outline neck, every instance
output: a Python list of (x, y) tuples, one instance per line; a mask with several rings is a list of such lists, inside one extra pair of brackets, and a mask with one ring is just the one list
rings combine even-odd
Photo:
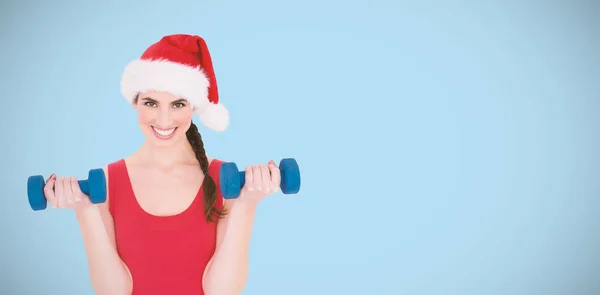
[(197, 160), (191, 146), (187, 140), (168, 147), (158, 147), (147, 141), (145, 141), (138, 151), (138, 156), (145, 162), (164, 167), (176, 165), (182, 165), (197, 164)]

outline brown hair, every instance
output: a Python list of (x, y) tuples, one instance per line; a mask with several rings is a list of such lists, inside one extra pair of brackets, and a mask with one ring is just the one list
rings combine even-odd
[[(226, 215), (226, 210), (216, 208), (217, 185), (213, 178), (209, 175), (209, 165), (201, 136), (196, 125), (191, 121), (191, 125), (186, 134), (186, 136), (199, 163), (204, 176), (203, 184), (202, 184), (204, 200), (203, 204), (204, 206), (204, 213), (205, 219), (209, 222), (213, 222), (215, 221), (214, 217), (220, 218)], [(134, 104), (137, 104), (139, 96), (136, 96), (133, 101)]]
[(209, 173), (209, 165), (201, 136), (196, 125), (192, 122), (190, 127), (186, 133), (187, 139), (191, 145), (197, 159), (204, 174), (203, 188), (204, 202), (204, 209), (205, 217), (208, 222), (214, 222), (213, 215), (216, 215), (217, 218), (221, 218), (225, 215), (225, 211), (223, 209), (219, 209), (215, 207), (217, 191), (217, 187), (216, 183)]

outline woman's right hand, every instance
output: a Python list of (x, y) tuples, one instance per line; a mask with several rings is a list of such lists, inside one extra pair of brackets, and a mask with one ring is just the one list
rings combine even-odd
[(82, 192), (79, 186), (78, 181), (75, 177), (58, 177), (54, 174), (52, 174), (47, 181), (44, 190), (45, 197), (52, 208), (67, 208), (75, 210), (77, 212), (90, 207), (93, 205), (88, 196)]

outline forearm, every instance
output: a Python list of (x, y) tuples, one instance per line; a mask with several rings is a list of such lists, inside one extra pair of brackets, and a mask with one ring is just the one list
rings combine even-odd
[(101, 295), (105, 294), (116, 295), (127, 295), (132, 293), (131, 280), (129, 272), (119, 256), (104, 225), (101, 214), (97, 207), (93, 206), (85, 211), (76, 214), (79, 225), (82, 235), (87, 255), (91, 281), (93, 288), (97, 294)]
[(236, 201), (233, 205), (226, 218), (228, 218), (222, 242), (216, 250), (211, 263), (207, 269), (204, 284), (205, 295), (236, 295), (241, 293), (246, 283), (248, 274), (248, 268), (249, 246), (252, 228), (257, 204), (250, 202), (240, 202)]

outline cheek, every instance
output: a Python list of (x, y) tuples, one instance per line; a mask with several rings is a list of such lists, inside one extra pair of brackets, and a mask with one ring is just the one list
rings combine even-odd
[(142, 109), (141, 108), (138, 112), (138, 122), (141, 124), (149, 124), (153, 122), (155, 118), (154, 117), (153, 113)]
[(172, 118), (177, 124), (178, 125), (184, 125), (192, 120), (193, 112), (191, 109), (185, 108), (187, 109), (182, 109), (173, 113), (173, 117)]

